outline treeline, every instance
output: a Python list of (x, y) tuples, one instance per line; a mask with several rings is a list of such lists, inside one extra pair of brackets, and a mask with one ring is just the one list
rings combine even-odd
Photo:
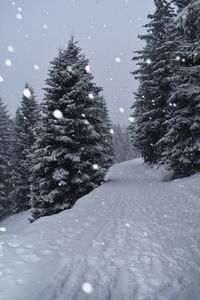
[(131, 139), (127, 126), (118, 124), (114, 124), (112, 128), (113, 128), (113, 135), (114, 153), (114, 157), (113, 159), (114, 163), (118, 163), (136, 158), (139, 156), (139, 155), (136, 149), (132, 146), (131, 141)]
[(11, 211), (16, 212), (23, 211), (32, 207), (32, 221), (43, 216), (54, 214), (73, 206), (78, 199), (103, 183), (106, 171), (111, 166), (113, 155), (112, 132), (106, 104), (102, 94), (102, 89), (94, 83), (88, 60), (84, 56), (73, 36), (69, 42), (66, 49), (59, 50), (58, 56), (53, 59), (46, 82), (44, 101), (39, 105), (36, 100), (33, 89), (27, 82), (24, 89), (21, 103), (14, 120), (10, 119), (5, 105), (0, 101), (0, 217)]
[(176, 0), (172, 1), (162, 0), (154, 0), (156, 8), (155, 13), (148, 16), (149, 23), (145, 26), (147, 33), (138, 37), (146, 43), (142, 50), (137, 51), (133, 60), (137, 62), (138, 69), (132, 73), (139, 82), (139, 87), (135, 97), (136, 99), (132, 107), (133, 111), (132, 116), (134, 120), (130, 127), (133, 143), (138, 150), (145, 161), (151, 163), (166, 164), (173, 174), (173, 178), (188, 176), (200, 171), (200, 2), (196, 0)]

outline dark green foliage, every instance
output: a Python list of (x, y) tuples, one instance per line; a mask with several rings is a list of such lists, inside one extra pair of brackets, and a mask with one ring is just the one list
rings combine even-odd
[(1, 99), (0, 100), (0, 217), (4, 215), (9, 212), (11, 208), (11, 204), (9, 194), (12, 188), (11, 177), (12, 170), (10, 162), (11, 160), (11, 122), (9, 118), (6, 106), (3, 103)]
[(172, 2), (181, 10), (190, 4), (193, 0), (173, 0)]
[(161, 141), (165, 144), (165, 150), (163, 154), (162, 161), (169, 164), (169, 166), (173, 171), (175, 177), (184, 177), (200, 171), (200, 39), (200, 3), (196, 1), (193, 4), (189, 5), (185, 14), (184, 21), (180, 17), (176, 26), (179, 29), (177, 53), (179, 53), (180, 62), (174, 76), (173, 90), (169, 99), (169, 107), (170, 107), (167, 121), (168, 129), (166, 134)]
[(32, 152), (32, 147), (35, 140), (35, 128), (39, 118), (38, 113), (38, 105), (35, 99), (34, 92), (31, 86), (26, 83), (24, 91), (27, 91), (29, 97), (25, 96), (26, 92), (23, 94), (21, 104), (19, 109), (17, 110), (15, 120), (14, 119), (13, 156), (14, 171), (13, 180), (14, 190), (12, 196), (14, 207), (15, 212), (23, 211), (30, 208), (29, 200), (30, 188), (30, 175), (31, 161), (30, 156)]
[(172, 35), (171, 25), (173, 21), (174, 14), (173, 10), (168, 1), (164, 0), (155, 0), (156, 10), (154, 14), (148, 16), (150, 22), (145, 26), (147, 29), (147, 34), (139, 37), (147, 43), (142, 50), (136, 52), (137, 56), (133, 58), (137, 63), (138, 69), (133, 74), (139, 81), (139, 86), (134, 103), (132, 107), (134, 109), (132, 116), (134, 120), (130, 127), (132, 134), (132, 139), (134, 145), (146, 162), (154, 163), (158, 161), (161, 155), (161, 148), (157, 143), (166, 131), (166, 123), (165, 125), (167, 100), (168, 99), (171, 87), (171, 77), (173, 73), (173, 61), (171, 58), (171, 50), (175, 47)]
[(45, 98), (43, 102), (43, 112), (41, 133), (38, 138), (35, 144), (35, 151), (33, 157), (34, 165), (32, 175), (31, 196), (31, 200), (33, 208), (33, 220), (42, 216), (54, 214), (72, 206), (78, 199), (92, 190), (97, 186), (103, 182), (106, 171), (110, 166), (112, 161), (111, 156), (112, 149), (111, 136), (109, 132), (110, 127), (110, 123), (105, 102), (100, 93), (102, 89), (96, 86), (93, 82), (93, 77), (88, 68), (89, 63), (72, 37), (69, 42), (67, 48), (59, 51), (58, 56), (52, 61), (46, 82), (47, 86), (45, 89)]

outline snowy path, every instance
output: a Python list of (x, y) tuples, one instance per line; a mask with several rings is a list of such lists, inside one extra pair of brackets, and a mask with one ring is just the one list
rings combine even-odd
[[(159, 173), (144, 166), (140, 160), (128, 162), (116, 165), (110, 170), (108, 182), (80, 200), (73, 209), (51, 217), (43, 218), (21, 230), (21, 224), (15, 231), (15, 224), (5, 220), (0, 226), (5, 226), (9, 230), (5, 233), (0, 233), (0, 300), (84, 300), (88, 299), (103, 300), (165, 300), (169, 299), (178, 300), (200, 300), (200, 175), (168, 183), (161, 181)], [(92, 294), (87, 294), (81, 289), (83, 282), (89, 282), (93, 288)], [(24, 220), (17, 222), (23, 224)]]

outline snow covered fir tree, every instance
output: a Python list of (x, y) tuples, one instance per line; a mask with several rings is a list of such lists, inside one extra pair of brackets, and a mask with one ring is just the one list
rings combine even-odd
[(32, 147), (34, 143), (36, 136), (35, 130), (37, 123), (39, 119), (38, 106), (37, 101), (36, 101), (33, 88), (26, 82), (24, 89), (20, 106), (17, 110), (16, 115), (14, 120), (13, 137), (13, 144), (12, 151), (13, 155), (12, 159), (13, 169), (13, 190), (11, 194), (12, 200), (13, 210), (17, 212), (26, 210), (31, 207), (29, 203), (30, 189), (30, 172), (32, 163), (30, 156), (32, 152)]
[[(134, 120), (130, 127), (132, 134), (133, 143), (140, 153), (146, 162), (166, 164), (173, 173), (173, 178), (188, 176), (200, 170), (199, 159), (200, 155), (199, 138), (200, 127), (199, 102), (199, 97), (200, 93), (199, 86), (200, 79), (198, 75), (199, 71), (199, 1), (193, 1), (188, 5), (187, 1), (183, 2), (175, 1), (178, 6), (178, 16), (175, 15), (171, 5), (168, 1), (162, 0), (155, 0), (156, 10), (154, 14), (149, 16), (151, 22), (146, 25), (147, 29), (147, 34), (140, 37), (145, 40), (146, 44), (142, 50), (135, 52), (139, 55), (134, 58), (138, 63), (139, 69), (133, 73), (140, 83), (136, 96), (136, 100), (132, 107)], [(180, 10), (184, 8), (184, 15)]]
[(81, 52), (81, 50), (72, 36), (69, 41), (66, 49), (60, 49), (57, 57), (53, 58), (46, 82), (45, 94), (45, 98), (42, 104), (43, 112), (41, 133), (34, 144), (35, 149), (32, 159), (34, 164), (31, 181), (31, 204), (33, 208), (33, 214), (32, 221), (42, 216), (54, 214), (72, 206), (78, 199), (91, 191), (103, 182), (106, 171), (111, 165), (112, 161), (112, 139), (110, 131), (110, 123), (105, 102), (101, 93), (102, 89), (96, 86), (93, 81), (93, 77), (90, 70), (89, 62)]
[(135, 122), (131, 123), (130, 129), (132, 133), (134, 144), (146, 162), (154, 163), (158, 161), (161, 155), (160, 149), (157, 145), (157, 143), (164, 134), (166, 130), (166, 124), (165, 124), (167, 100), (170, 92), (170, 81), (169, 79), (173, 71), (172, 65), (170, 61), (170, 53), (173, 47), (173, 43), (170, 40), (169, 28), (173, 20), (174, 12), (169, 2), (164, 0), (157, 0), (155, 3), (156, 9), (154, 14), (148, 16), (150, 22), (145, 26), (147, 29), (147, 34), (140, 36), (139, 38), (147, 43), (142, 50), (136, 52), (137, 56), (132, 59), (137, 62), (138, 70), (134, 71), (135, 78), (141, 83), (136, 94), (136, 100), (132, 107), (134, 111), (133, 115)]
[(168, 102), (170, 107), (167, 122), (167, 132), (162, 141), (165, 145), (165, 150), (163, 154), (163, 161), (168, 163), (173, 171), (175, 177), (184, 177), (200, 171), (200, 52), (199, 54), (200, 46), (200, 3), (197, 1), (193, 1), (184, 11), (184, 15), (180, 14), (175, 22), (178, 33), (177, 38), (178, 42), (176, 52), (176, 58), (179, 62), (178, 66), (173, 77), (173, 88)]
[(9, 195), (12, 188), (11, 175), (12, 175), (11, 156), (11, 128), (12, 126), (11, 121), (8, 114), (7, 108), (4, 104), (1, 98), (0, 99), (0, 217), (10, 212), (11, 207), (11, 203)]

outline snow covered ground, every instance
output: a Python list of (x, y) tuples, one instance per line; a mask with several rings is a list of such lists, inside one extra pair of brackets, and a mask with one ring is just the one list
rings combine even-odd
[(42, 218), (30, 225), (26, 222), (31, 212), (24, 213), (5, 219), (0, 226), (7, 228), (6, 232), (0, 231), (0, 300), (84, 300), (88, 299), (103, 300), (148, 300), (152, 299), (159, 300), (169, 299), (178, 300), (200, 300), (200, 174), (172, 182), (162, 182), (160, 173), (143, 165), (140, 159), (116, 165), (109, 171), (107, 183), (78, 201), (74, 208), (54, 216)]

